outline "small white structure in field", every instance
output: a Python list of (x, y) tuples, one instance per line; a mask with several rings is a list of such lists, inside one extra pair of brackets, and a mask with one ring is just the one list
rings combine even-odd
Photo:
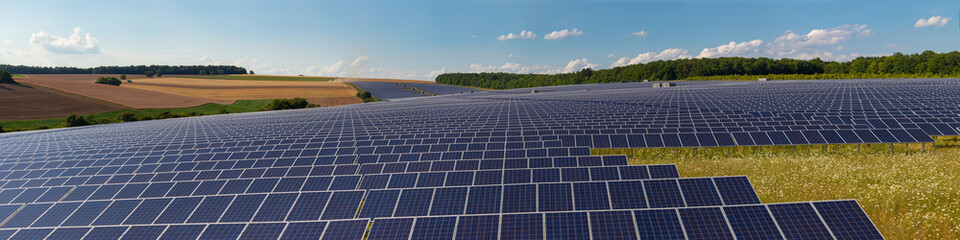
[(671, 82), (668, 82), (664, 83), (657, 83), (653, 84), (654, 89), (655, 88), (666, 87), (671, 87), (676, 86), (676, 84)]
[(647, 79), (643, 79), (642, 82), (649, 82), (649, 80)]
[(762, 81), (763, 82), (768, 81), (768, 78), (758, 78), (758, 81)]
[(530, 93), (538, 93), (538, 90), (531, 90)]

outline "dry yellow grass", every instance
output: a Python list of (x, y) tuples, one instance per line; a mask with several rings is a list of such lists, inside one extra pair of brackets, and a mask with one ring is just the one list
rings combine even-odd
[(628, 154), (633, 164), (649, 164), (676, 163), (682, 177), (694, 177), (728, 175), (747, 175), (763, 203), (841, 199), (856, 199), (887, 239), (960, 239), (960, 155), (960, 147), (939, 147), (933, 150), (928, 143), (924, 152), (919, 144), (896, 145), (893, 153), (889, 153), (889, 145), (862, 146), (858, 154), (857, 145), (831, 146), (824, 151), (823, 146), (780, 147), (752, 148), (726, 148), (669, 150), (651, 149), (644, 150), (626, 149), (594, 150), (599, 154)]
[(357, 91), (347, 84), (338, 82), (290, 81), (246, 81), (203, 79), (173, 78), (160, 78), (156, 79), (143, 79), (135, 80), (131, 83), (124, 83), (120, 87), (134, 88), (174, 94), (207, 99), (230, 100), (271, 99), (300, 97), (306, 98), (309, 102), (323, 106), (327, 106), (360, 103), (359, 99), (355, 97)]

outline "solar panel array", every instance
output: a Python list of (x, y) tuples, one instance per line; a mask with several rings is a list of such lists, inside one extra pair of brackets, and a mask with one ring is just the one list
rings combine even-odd
[[(476, 89), (449, 85), (405, 82), (386, 82), (364, 81), (351, 81), (350, 83), (355, 85), (366, 91), (370, 92), (375, 97), (386, 101), (401, 99), (428, 96), (467, 93), (474, 91), (481, 91)], [(419, 91), (414, 89), (419, 89)]]
[(635, 83), (560, 87), (534, 94), (521, 94), (522, 90), (487, 92), (323, 108), (172, 119), (0, 134), (0, 238), (101, 239), (243, 239), (284, 238), (368, 239), (477, 238), (529, 239), (761, 238), (883, 238), (854, 200), (762, 204), (745, 176), (681, 178), (674, 165), (629, 165), (625, 156), (590, 156), (590, 148), (643, 147), (741, 146), (818, 143), (818, 135), (827, 143), (899, 142), (928, 142), (931, 135), (955, 135), (958, 117), (958, 80), (892, 80), (680, 83), (677, 87), (655, 89)]

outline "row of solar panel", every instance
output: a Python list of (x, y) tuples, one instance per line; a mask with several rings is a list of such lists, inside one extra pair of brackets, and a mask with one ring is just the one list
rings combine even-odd
[[(545, 142), (531, 141), (531, 137), (496, 138), (481, 138), (394, 140), (364, 141), (357, 142), (334, 139), (338, 142), (280, 145), (265, 149), (255, 146), (223, 148), (215, 148), (209, 149), (212, 153), (203, 154), (201, 150), (205, 149), (203, 145), (182, 145), (174, 149), (182, 150), (177, 152), (164, 151), (154, 148), (132, 148), (143, 152), (120, 154), (100, 154), (65, 156), (61, 159), (91, 158), (91, 159), (141, 155), (201, 154), (201, 158), (223, 159), (228, 157), (230, 153), (222, 153), (241, 151), (251, 152), (250, 157), (266, 156), (270, 157), (289, 156), (297, 153), (291, 152), (277, 151), (273, 149), (308, 149), (306, 154), (311, 155), (316, 150), (318, 155), (339, 155), (350, 152), (359, 154), (372, 153), (382, 154), (389, 153), (429, 152), (446, 151), (513, 149), (540, 147), (559, 147), (556, 141), (548, 141), (562, 136), (543, 136)], [(945, 124), (922, 124), (914, 126), (904, 125), (904, 129), (910, 129), (907, 136), (903, 135), (902, 130), (894, 129), (888, 134), (883, 129), (876, 132), (869, 132), (863, 129), (842, 129), (834, 133), (830, 130), (815, 130), (803, 131), (805, 135), (812, 135), (809, 140), (793, 139), (790, 144), (818, 144), (823, 137), (827, 143), (835, 144), (841, 143), (920, 142), (926, 141), (929, 137), (923, 135), (955, 135), (959, 132), (954, 130), (960, 125), (952, 126)], [(743, 134), (744, 129), (704, 129), (696, 130), (691, 128), (686, 131), (675, 131), (683, 133), (707, 132), (699, 134), (709, 134), (709, 132)], [(410, 146), (412, 140), (426, 144), (436, 142), (443, 143), (490, 142), (486, 145), (479, 143), (467, 145), (459, 144), (441, 144)], [(785, 134), (779, 131), (797, 132), (790, 129), (757, 129), (749, 132), (767, 132), (777, 136)], [(568, 135), (562, 146), (598, 146), (591, 142), (579, 142), (571, 145)], [(621, 134), (625, 131), (614, 131), (599, 131), (594, 134)], [(610, 143), (617, 146), (641, 147), (645, 144), (625, 144)], [(844, 141), (835, 140), (829, 140), (837, 134), (847, 136)], [(645, 132), (670, 133), (669, 129), (658, 129), (658, 131), (641, 131)], [(864, 140), (851, 140), (858, 139), (850, 134), (863, 136)], [(369, 144), (379, 147), (373, 148), (362, 148)], [(33, 158), (20, 156), (25, 162)], [(721, 142), (727, 137), (714, 137)], [(405, 145), (392, 148), (384, 147), (391, 145)], [(611, 138), (619, 138), (623, 135), (612, 135)], [(0, 165), (0, 170), (10, 166), (5, 165)], [(812, 131), (820, 132), (821, 136), (817, 136)], [(506, 141), (510, 143), (497, 143), (497, 141)], [(741, 144), (745, 145), (765, 145), (763, 144)], [(776, 143), (772, 142), (768, 144), (783, 144), (783, 142)], [(343, 149), (335, 149), (331, 147), (343, 147)], [(654, 142), (651, 147), (659, 146)], [(188, 151), (195, 148), (198, 152)], [(231, 156), (235, 159), (242, 156)], [(315, 150), (320, 147), (327, 149)], [(358, 148), (349, 148), (353, 146), (358, 146)], [(715, 146), (707, 144), (702, 146)], [(167, 147), (162, 150), (172, 149)]]
[[(449, 144), (453, 143), (502, 142), (532, 142), (553, 140), (560, 135), (581, 135), (647, 133), (684, 133), (707, 132), (746, 132), (769, 131), (787, 131), (795, 129), (779, 127), (744, 128), (715, 127), (708, 128), (653, 126), (646, 128), (632, 127), (617, 123), (616, 128), (604, 130), (581, 130), (577, 131), (557, 130), (543, 130), (539, 131), (531, 130), (510, 132), (514, 134), (523, 134), (523, 137), (489, 137), (429, 138), (431, 134), (390, 135), (386, 136), (380, 135), (370, 136), (389, 138), (385, 140), (358, 140), (350, 134), (345, 137), (329, 137), (303, 141), (297, 144), (287, 143), (273, 143), (281, 140), (263, 141), (244, 141), (221, 143), (209, 143), (155, 146), (140, 146), (119, 151), (115, 149), (111, 152), (144, 152), (176, 149), (181, 150), (216, 148), (248, 148), (264, 146), (277, 146), (283, 149), (290, 147), (296, 149), (311, 149), (341, 147), (386, 146), (426, 144), (426, 145), (442, 143)], [(921, 129), (929, 135), (955, 135), (958, 124), (951, 125), (943, 123), (931, 124), (917, 124), (903, 123), (902, 126), (893, 129)], [(872, 129), (871, 125), (850, 125), (845, 129)], [(435, 135), (478, 135), (478, 133), (466, 133), (432, 134)], [(819, 130), (825, 125), (815, 124), (813, 130)], [(598, 125), (594, 127), (610, 128), (608, 125)], [(264, 149), (248, 149), (245, 151), (258, 151)], [(283, 140), (287, 142), (297, 142), (292, 140)], [(390, 139), (403, 137), (405, 139)], [(85, 150), (77, 153), (83, 154)], [(93, 153), (102, 151), (93, 151)]]
[[(194, 162), (98, 167), (55, 169), (20, 170), (7, 175), (0, 182), (1, 189), (10, 188), (61, 185), (75, 185), (87, 182), (114, 183), (131, 181), (138, 182), (158, 180), (157, 181), (224, 178), (235, 178), (258, 173), (262, 176), (274, 177), (291, 176), (316, 176), (438, 171), (512, 169), (527, 168), (572, 167), (628, 165), (625, 155), (611, 155), (609, 156), (581, 156), (575, 157), (463, 160), (422, 161), (354, 164), (356, 157), (344, 160), (345, 164), (320, 165), (309, 159), (250, 160), (210, 162)], [(375, 162), (372, 156), (360, 156), (362, 162)]]
[[(109, 158), (105, 156), (95, 158), (91, 156), (84, 160), (63, 160), (65, 164), (77, 161), (94, 161), (110, 159), (109, 163), (125, 163), (131, 161), (158, 162), (222, 160), (267, 159), (301, 157), (316, 157), (319, 162), (314, 164), (324, 165), (331, 164), (322, 161), (333, 160), (329, 157), (362, 155), (357, 153), (356, 148), (342, 148), (335, 151), (331, 150), (330, 154), (320, 155), (318, 151), (308, 150), (292, 150), (269, 152), (237, 152), (216, 154), (212, 153), (203, 153), (199, 154), (191, 153), (184, 154), (176, 153), (169, 153), (162, 155), (142, 156)], [(448, 150), (441, 152), (394, 154), (378, 154), (387, 158), (396, 158), (384, 161), (402, 161), (435, 160), (446, 160), (496, 158), (521, 158), (571, 156), (578, 156), (589, 155), (589, 148), (583, 147), (558, 147), (554, 148), (519, 149), (513, 150)], [(48, 161), (44, 164), (50, 164), (50, 160), (22, 159), (18, 161), (27, 161), (31, 163), (39, 161)], [(142, 164), (142, 162), (135, 162), (132, 164)], [(376, 153), (371, 153), (363, 155), (372, 155)], [(8, 162), (12, 165), (17, 162)], [(275, 153), (268, 156), (267, 153)], [(557, 140), (556, 144), (561, 143)]]
[[(467, 150), (482, 149), (514, 149), (521, 145), (525, 147), (544, 144), (548, 147), (554, 146), (558, 146), (555, 141), (548, 141), (545, 143), (535, 143), (529, 142), (521, 143), (515, 142), (503, 145), (497, 144), (488, 146), (477, 144), (466, 146), (457, 144), (425, 147), (427, 146), (412, 147), (404, 146), (398, 149), (389, 149), (390, 152), (404, 152), (408, 150), (412, 152), (423, 151), (426, 149), (435, 149), (439, 150), (440, 148), (457, 149), (466, 147)], [(102, 151), (92, 151), (96, 153), (84, 153), (80, 155), (64, 156), (55, 159), (91, 159), (106, 158), (137, 155), (151, 155), (196, 154), (204, 149), (200, 149), (196, 152), (186, 150), (176, 151), (161, 151), (154, 147), (152, 148), (133, 148), (128, 150), (139, 150), (143, 152), (130, 152), (118, 155), (97, 153)], [(909, 142), (909, 137), (896, 136), (890, 139), (889, 134), (881, 132), (881, 133), (860, 133), (868, 139), (860, 141), (847, 141), (843, 142), (835, 141), (829, 143), (854, 143), (881, 142), (880, 138), (884, 142)], [(953, 135), (957, 134), (954, 127), (944, 124), (938, 124), (934, 125), (923, 125), (918, 128), (928, 135)], [(261, 149), (257, 146), (257, 150), (245, 149), (254, 147), (233, 147), (224, 149), (225, 148), (207, 149), (213, 152), (222, 152), (218, 154), (223, 156), (225, 151), (241, 151), (262, 152), (260, 153), (252, 153), (251, 156), (268, 155), (277, 155), (282, 156), (285, 154), (281, 151), (270, 151), (266, 153), (261, 153), (268, 150)], [(352, 150), (342, 150), (326, 149), (324, 154), (337, 154), (349, 151), (358, 152), (365, 152), (384, 153), (388, 150), (385, 148), (378, 149), (359, 148)], [(54, 152), (54, 154), (35, 157), (18, 156), (22, 161), (39, 160), (50, 160), (52, 156), (60, 156), (55, 153), (64, 153), (62, 152)], [(293, 145), (283, 145), (278, 149), (298, 149), (306, 144), (295, 144)], [(909, 133), (916, 140), (921, 140), (927, 138), (914, 130)], [(353, 145), (352, 141), (338, 142), (326, 143), (322, 145), (342, 145), (350, 143), (346, 145)], [(721, 129), (714, 132), (740, 132), (740, 130), (730, 131), (730, 129)], [(844, 135), (854, 130), (839, 130), (840, 135)], [(807, 142), (814, 144), (820, 137), (815, 137)], [(833, 133), (823, 133), (824, 137), (828, 138), (834, 135)], [(223, 158), (211, 156), (215, 153), (204, 154), (204, 158), (208, 156), (212, 158)], [(601, 131), (607, 134), (611, 134), (623, 131)], [(182, 145), (180, 148), (190, 149), (190, 145)], [(0, 169), (8, 168), (7, 164), (1, 164)], [(565, 146), (571, 146), (569, 141), (565, 141)], [(583, 143), (578, 143), (574, 145), (587, 146)], [(801, 145), (805, 141), (796, 141)], [(113, 150), (112, 152), (125, 152), (123, 151)], [(610, 137), (621, 137), (618, 135), (614, 135)], [(855, 130), (861, 132), (867, 131), (866, 130)], [(555, 140), (558, 136), (551, 136)], [(644, 146), (635, 144), (631, 146)], [(390, 140), (393, 141), (404, 141), (402, 140)], [(294, 153), (288, 153), (285, 155), (290, 155)], [(773, 133), (779, 136), (780, 133)], [(471, 141), (476, 141), (479, 139), (474, 139)], [(321, 143), (311, 143), (315, 145)], [(446, 143), (451, 141), (442, 141)], [(429, 152), (433, 150), (425, 150)], [(955, 126), (960, 128), (960, 125)], [(483, 139), (478, 140), (483, 142)], [(656, 147), (656, 144), (651, 145)], [(307, 151), (314, 151), (312, 149)], [(917, 128), (907, 128), (911, 129)]]
[(72, 201), (153, 197), (169, 197), (228, 194), (282, 192), (370, 189), (455, 186), (483, 185), (527, 183), (572, 182), (590, 181), (678, 178), (678, 174), (674, 165), (652, 165), (646, 166), (593, 167), (520, 169), (510, 170), (449, 171), (423, 173), (407, 173), (339, 176), (335, 177), (288, 177), (284, 178), (266, 177), (250, 177), (246, 179), (193, 181), (189, 180), (181, 180), (153, 182), (84, 185), (80, 186), (17, 188), (0, 190), (0, 204), (63, 201)]
[(763, 132), (710, 133), (680, 134), (608, 135), (561, 136), (562, 145), (570, 147), (579, 146), (598, 148), (651, 148), (674, 147), (708, 147), (741, 146), (789, 145), (874, 143), (904, 143), (933, 142), (932, 138), (918, 128), (908, 130), (875, 130), (817, 131)]
[(0, 205), (0, 219), (5, 219), (0, 228), (83, 226), (186, 223), (300, 221), (417, 216), (436, 216), (449, 215), (590, 210), (659, 208), (760, 204), (748, 181), (744, 177), (709, 178), (562, 183), (553, 183), (458, 187), (336, 191), (208, 196), (204, 197), (146, 198), (119, 200), (62, 201), (55, 203), (41, 203), (9, 205)]
[(0, 230), (0, 238), (23, 239), (249, 239), (368, 239), (623, 239), (751, 239), (884, 239), (855, 201), (826, 201), (797, 203), (695, 208), (658, 209), (627, 211), (587, 211), (429, 217), (382, 218), (371, 221), (365, 219), (336, 221), (310, 221), (283, 223), (195, 224), (85, 227), (35, 228)]

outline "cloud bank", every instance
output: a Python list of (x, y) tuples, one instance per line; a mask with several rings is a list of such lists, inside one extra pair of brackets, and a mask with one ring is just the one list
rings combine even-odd
[(77, 54), (100, 53), (99, 40), (91, 35), (90, 33), (82, 34), (82, 27), (76, 27), (73, 31), (71, 35), (67, 37), (62, 37), (51, 35), (45, 32), (33, 33), (29, 41), (34, 47), (48, 52), (62, 54)]

